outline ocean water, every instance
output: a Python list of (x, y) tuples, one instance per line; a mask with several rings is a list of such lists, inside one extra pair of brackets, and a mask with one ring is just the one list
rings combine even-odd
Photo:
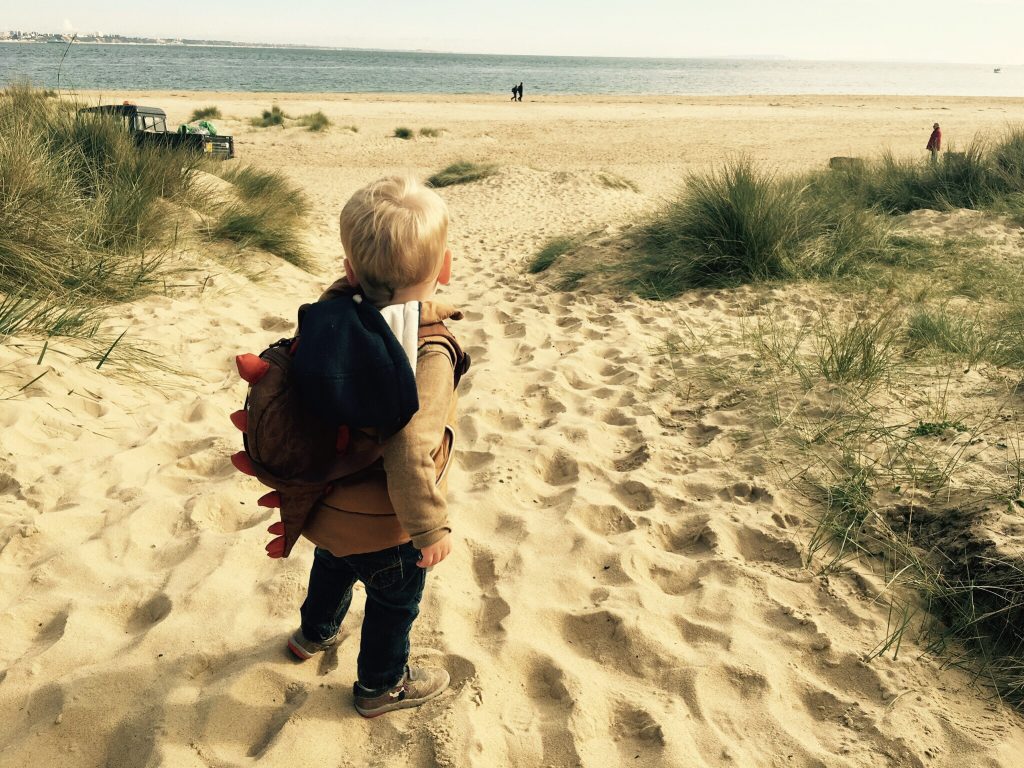
[(538, 94), (663, 94), (667, 95), (814, 94), (850, 94), (1024, 96), (1024, 66), (1005, 67), (997, 75), (992, 66), (951, 64), (779, 61), (723, 59), (659, 59), (517, 56), (314, 49), (73, 44), (61, 66), (65, 45), (1, 43), (0, 48), (0, 84), (26, 79), (41, 87), (56, 88), (59, 68), (61, 88), (84, 90), (190, 90), (326, 92), (510, 93), (511, 86), (523, 80), (526, 98)]

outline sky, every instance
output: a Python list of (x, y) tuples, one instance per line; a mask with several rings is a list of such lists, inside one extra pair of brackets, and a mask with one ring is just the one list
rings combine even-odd
[(938, 61), (1007, 65), (1024, 64), (1024, 46), (1019, 42), (1024, 25), (1024, 0), (524, 0), (502, 3), (464, 0), (194, 0), (184, 3), (167, 0), (39, 0), (12, 2), (0, 11), (0, 28), (54, 32), (98, 32), (153, 37), (217, 39), (249, 42), (501, 54), (682, 57), (757, 56), (837, 60)]

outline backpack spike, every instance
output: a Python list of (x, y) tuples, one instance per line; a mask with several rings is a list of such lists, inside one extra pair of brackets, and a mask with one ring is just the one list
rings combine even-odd
[(231, 456), (231, 462), (236, 469), (246, 475), (255, 476), (255, 470), (251, 460), (245, 451), (239, 451)]
[(272, 491), (259, 498), (257, 502), (258, 506), (272, 508), (281, 508), (281, 498), (280, 493), (276, 491)]
[(269, 369), (270, 363), (256, 355), (249, 353), (236, 356), (236, 367), (241, 378), (250, 384), (256, 384), (266, 373)]
[(248, 413), (243, 409), (234, 412), (230, 415), (230, 419), (233, 425), (241, 431), (246, 433), (248, 424)]

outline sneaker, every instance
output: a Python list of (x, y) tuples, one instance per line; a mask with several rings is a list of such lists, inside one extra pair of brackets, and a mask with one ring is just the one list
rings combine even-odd
[(295, 631), (288, 641), (287, 646), (294, 656), (301, 661), (307, 660), (316, 654), (322, 652), (338, 643), (338, 633), (323, 641), (317, 642), (307, 639), (300, 628)]
[(402, 680), (394, 687), (378, 695), (372, 695), (357, 682), (354, 686), (355, 710), (365, 718), (372, 718), (394, 710), (419, 706), (442, 693), (450, 683), (449, 673), (442, 668), (408, 666)]

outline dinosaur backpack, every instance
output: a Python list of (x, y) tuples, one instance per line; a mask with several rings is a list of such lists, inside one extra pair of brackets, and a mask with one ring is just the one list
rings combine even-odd
[[(385, 441), (409, 422), (419, 407), (411, 358), (378, 310), (356, 293), (300, 307), (298, 336), (277, 341), (261, 353), (236, 356), (237, 372), (249, 385), (244, 408), (231, 414), (231, 421), (243, 434), (243, 450), (230, 457), (235, 468), (274, 489), (257, 500), (261, 506), (279, 508), (281, 520), (268, 529), (277, 536), (266, 548), (270, 557), (288, 557), (309, 515), (321, 497), (331, 489), (331, 483), (368, 469), (380, 459)], [(470, 361), (442, 322), (417, 327), (417, 342), (442, 344), (452, 358), (457, 383)]]

